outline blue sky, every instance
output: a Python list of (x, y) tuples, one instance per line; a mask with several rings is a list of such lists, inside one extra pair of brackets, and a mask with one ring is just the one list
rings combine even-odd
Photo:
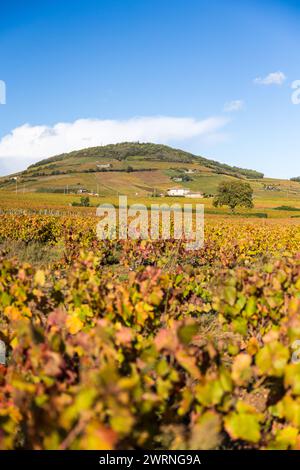
[(0, 6), (0, 79), (6, 83), (6, 105), (0, 104), (0, 174), (22, 169), (32, 162), (51, 155), (78, 148), (125, 140), (154, 141), (176, 146), (220, 161), (264, 171), (268, 176), (289, 177), (300, 175), (300, 105), (293, 105), (291, 83), (300, 78), (300, 29), (300, 6), (295, 1), (255, 0), (74, 0), (11, 1)]

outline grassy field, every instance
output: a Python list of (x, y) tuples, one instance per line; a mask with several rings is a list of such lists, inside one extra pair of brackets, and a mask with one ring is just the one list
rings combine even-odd
[[(150, 197), (143, 194), (139, 195), (128, 193), (128, 204), (138, 203), (143, 204), (149, 207), (153, 204), (195, 204), (197, 203), (204, 204), (206, 215), (210, 217), (218, 216), (231, 217), (253, 217), (257, 214), (266, 214), (268, 218), (277, 218), (297, 219), (300, 214), (300, 196), (288, 194), (284, 191), (283, 193), (275, 192), (271, 194), (268, 192), (262, 192), (256, 191), (254, 198), (254, 208), (250, 210), (248, 209), (239, 209), (235, 215), (232, 215), (228, 208), (214, 208), (212, 198), (191, 199), (179, 197)], [(90, 201), (91, 207), (72, 207), (73, 202), (80, 202), (80, 195), (76, 194), (58, 194), (19, 191), (18, 193), (11, 191), (2, 191), (0, 193), (0, 210), (5, 211), (13, 210), (42, 211), (61, 211), (65, 213), (82, 213), (91, 214), (95, 213), (97, 206), (103, 203), (111, 203), (118, 206), (118, 195), (112, 195), (109, 193), (98, 197), (90, 196)], [(126, 194), (126, 187), (125, 190), (121, 195)]]

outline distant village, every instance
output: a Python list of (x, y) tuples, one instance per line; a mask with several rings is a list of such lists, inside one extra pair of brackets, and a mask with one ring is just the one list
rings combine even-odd
[[(200, 198), (204, 197), (203, 193), (199, 192), (194, 192), (187, 188), (177, 187), (167, 189), (165, 193), (160, 193), (159, 196), (162, 197), (166, 196), (173, 197)], [(181, 183), (189, 182), (187, 181), (192, 181), (191, 175), (195, 174), (195, 170), (191, 169), (184, 169), (181, 176), (175, 176), (171, 178), (173, 182)], [(97, 169), (101, 171), (113, 171), (113, 165), (109, 163), (102, 163), (96, 165)], [(77, 192), (77, 194), (94, 196), (98, 196), (98, 193), (91, 192), (84, 188), (80, 188)], [(154, 190), (154, 194), (157, 195), (155, 191)]]
[[(202, 198), (204, 197), (203, 193), (199, 192), (192, 192), (190, 189), (186, 188), (169, 188), (171, 189), (167, 189), (166, 194), (162, 193), (158, 195), (162, 197), (164, 196), (175, 197), (198, 198)], [(99, 196), (99, 194), (94, 192), (90, 192), (89, 190), (84, 188), (80, 188), (77, 192), (77, 194), (84, 195), (95, 196)]]

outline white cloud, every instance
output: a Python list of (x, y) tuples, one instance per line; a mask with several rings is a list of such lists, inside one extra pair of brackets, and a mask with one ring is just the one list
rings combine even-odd
[(0, 140), (0, 164), (6, 171), (16, 171), (22, 169), (27, 165), (36, 161), (58, 154), (95, 146), (126, 141), (136, 141), (162, 143), (182, 142), (197, 137), (203, 138), (216, 135), (224, 127), (228, 120), (220, 117), (212, 117), (202, 120), (191, 118), (182, 118), (157, 116), (159, 117), (139, 117), (126, 120), (112, 120), (82, 119), (69, 123), (58, 123), (51, 127), (43, 125), (35, 126), (25, 124), (15, 129)]
[(232, 100), (234, 101), (227, 102), (224, 106), (224, 112), (228, 112), (228, 113), (232, 112), (236, 112), (241, 110), (244, 108), (244, 104), (245, 104), (243, 100)]
[(277, 72), (275, 72), (271, 73), (265, 77), (259, 77), (253, 80), (255, 84), (264, 85), (281, 85), (285, 82), (286, 78), (287, 78), (283, 72), (279, 71)]

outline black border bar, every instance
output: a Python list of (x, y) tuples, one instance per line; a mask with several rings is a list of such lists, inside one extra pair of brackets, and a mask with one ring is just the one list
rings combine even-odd
[(131, 451), (0, 451), (0, 469), (10, 470), (9, 466), (14, 465), (20, 468), (26, 465), (30, 470), (37, 469), (48, 470), (46, 469), (56, 470), (56, 468), (80, 468), (84, 470), (96, 468), (107, 468), (130, 469), (156, 467), (172, 468), (176, 465), (186, 465), (191, 468), (197, 468), (201, 465), (244, 465), (269, 464), (274, 462), (276, 464), (299, 464), (300, 458), (300, 454), (296, 451), (258, 451), (254, 450), (246, 451), (239, 450), (235, 451), (158, 451)]

